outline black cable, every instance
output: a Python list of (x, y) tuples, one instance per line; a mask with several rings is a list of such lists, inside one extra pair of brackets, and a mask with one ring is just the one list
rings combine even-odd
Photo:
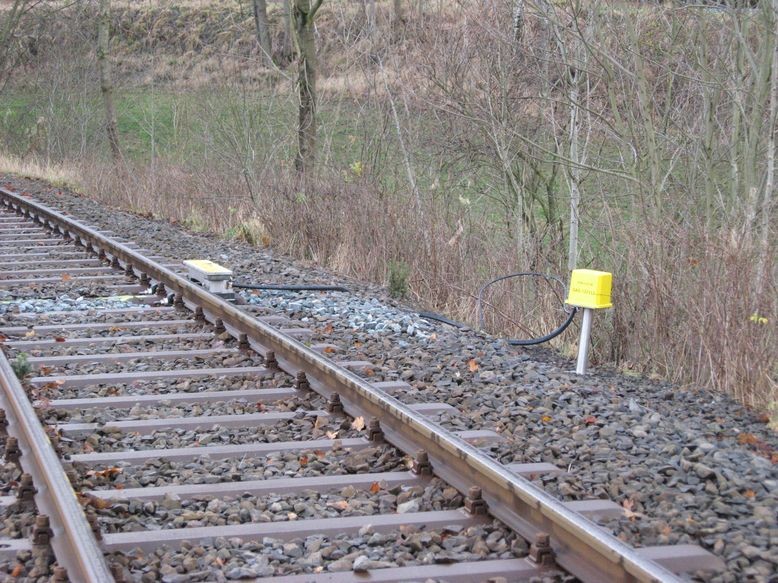
[(540, 344), (549, 341), (564, 332), (572, 322), (578, 310), (578, 307), (572, 307), (566, 320), (560, 327), (548, 334), (539, 338), (527, 339), (508, 339), (506, 343), (516, 346), (526, 346)]
[[(297, 285), (263, 284), (233, 283), (233, 288), (243, 289), (289, 291), (328, 291), (349, 292), (347, 288), (341, 286), (308, 284)], [(572, 322), (578, 308), (572, 307), (571, 311), (565, 310), (568, 316), (562, 325), (548, 334), (538, 338), (526, 339), (508, 339), (507, 343), (511, 345), (526, 346), (540, 344), (548, 341), (563, 333)], [(559, 277), (537, 273), (528, 272), (524, 273), (517, 273), (499, 277), (492, 280), (479, 289), (477, 306), (479, 326), (483, 329), (483, 319), (482, 300), (484, 291), (493, 284), (506, 279), (522, 276), (540, 277), (549, 280), (554, 280), (565, 286)], [(425, 319), (437, 321), (461, 329), (470, 329), (467, 325), (449, 319), (441, 315), (431, 312), (418, 312), (418, 316)]]
[(233, 283), (233, 288), (263, 290), (292, 291), (332, 291), (349, 292), (347, 288), (340, 286), (307, 284), (299, 285), (262, 284), (255, 284)]
[(419, 312), (418, 315), (419, 317), (430, 320), (438, 321), (460, 329), (468, 329), (469, 327), (465, 324), (451, 320), (441, 315), (431, 312)]
[[(492, 280), (482, 286), (478, 294), (477, 303), (478, 325), (482, 330), (484, 326), (484, 318), (482, 305), (484, 292), (487, 288), (495, 283), (512, 278), (525, 276), (542, 278), (547, 281), (553, 280), (561, 284), (564, 289), (564, 284), (560, 278), (556, 276), (532, 272), (520, 272), (498, 277)], [(549, 333), (541, 337), (526, 339), (507, 339), (506, 341), (509, 345), (518, 346), (526, 346), (535, 345), (547, 342), (556, 337), (566, 330), (572, 322), (579, 308), (571, 306), (570, 312), (564, 306), (563, 302), (563, 309), (568, 316), (561, 326)]]

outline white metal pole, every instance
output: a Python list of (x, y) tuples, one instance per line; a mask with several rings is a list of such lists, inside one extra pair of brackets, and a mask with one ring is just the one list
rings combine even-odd
[(580, 375), (586, 374), (589, 348), (589, 344), (591, 329), (593, 314), (593, 310), (589, 308), (584, 308), (579, 345), (576, 373)]

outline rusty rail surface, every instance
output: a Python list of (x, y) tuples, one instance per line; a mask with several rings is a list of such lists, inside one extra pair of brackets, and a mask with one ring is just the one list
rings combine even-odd
[(74, 495), (72, 487), (60, 463), (57, 455), (33, 407), (5, 355), (0, 350), (0, 405), (6, 414), (8, 434), (18, 439), (21, 452), (20, 462), (25, 471), (31, 475), (36, 489), (35, 500), (39, 512), (49, 518), (52, 532), (51, 545), (59, 565), (66, 569), (70, 580), (87, 583), (103, 583), (114, 580), (80, 504)]
[[(112, 261), (115, 267), (121, 267), (147, 281), (159, 283), (161, 293), (174, 294), (176, 303), (185, 305), (267, 357), (273, 354), (282, 369), (307, 381), (312, 389), (327, 396), (338, 395), (344, 410), (351, 415), (378, 419), (387, 442), (423, 461), (429, 460), (435, 474), (461, 491), (482, 496), (492, 514), (529, 540), (535, 540), (540, 533), (549, 537), (557, 564), (583, 581), (681, 581), (673, 573), (658, 562), (647, 557), (649, 549), (637, 550), (627, 545), (520, 476), (515, 474), (459, 437), (428, 420), (421, 414), (358, 376), (285, 334), (258, 320), (128, 246), (114, 241), (97, 231), (61, 213), (0, 187), (0, 203), (56, 231)], [(654, 553), (654, 557), (662, 558), (662, 553)]]

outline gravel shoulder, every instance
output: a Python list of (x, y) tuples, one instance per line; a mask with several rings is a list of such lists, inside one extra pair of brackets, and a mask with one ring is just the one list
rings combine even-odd
[[(544, 483), (547, 490), (562, 499), (609, 498), (625, 507), (625, 517), (603, 524), (622, 539), (636, 546), (681, 543), (699, 544), (723, 558), (728, 570), (707, 581), (773, 581), (778, 568), (778, 436), (766, 426), (766, 419), (729, 398), (700, 387), (676, 387), (599, 368), (583, 378), (572, 374), (573, 364), (547, 349), (511, 347), (494, 337), (420, 318), (413, 309), (389, 299), (384, 291), (245, 244), (187, 232), (169, 223), (130, 215), (37, 182), (2, 175), (2, 181), (88, 223), (112, 231), (172, 260), (208, 258), (232, 268), (242, 281), (295, 284), (306, 283), (346, 285), (352, 293), (242, 293), (245, 300), (262, 312), (271, 307), (314, 331), (311, 342), (328, 342), (338, 347), (332, 358), (370, 361), (374, 366), (360, 372), (371, 380), (405, 380), (412, 388), (395, 395), (405, 402), (439, 401), (452, 405), (463, 414), (447, 417), (451, 429), (492, 429), (506, 438), (491, 448), (492, 455), (501, 462), (551, 462), (568, 472)], [(171, 434), (136, 444), (140, 449), (189, 440), (189, 436)], [(258, 574), (273, 562), (274, 543), (267, 543), (268, 554), (256, 560)], [(68, 289), (70, 297), (104, 292), (98, 285)], [(225, 540), (230, 553), (258, 552)], [(311, 421), (300, 419), (292, 433), (309, 430)], [(100, 438), (99, 448), (112, 449), (111, 434)], [(195, 471), (208, 472), (208, 465), (201, 463)], [(68, 287), (63, 284), (52, 286), (52, 293)]]

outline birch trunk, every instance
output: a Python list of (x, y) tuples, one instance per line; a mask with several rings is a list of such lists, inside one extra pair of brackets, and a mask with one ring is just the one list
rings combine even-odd
[(570, 74), (570, 80), (571, 84), (569, 94), (570, 105), (569, 132), (569, 157), (572, 163), (568, 171), (568, 177), (570, 196), (569, 246), (568, 251), (568, 270), (571, 271), (576, 268), (578, 259), (579, 208), (580, 202), (580, 192), (579, 188), (580, 176), (580, 169), (577, 165), (579, 158), (578, 143), (579, 129), (579, 109), (578, 102), (579, 98), (578, 81), (575, 74)]
[(775, 189), (776, 130), (778, 129), (778, 0), (772, 0), (773, 19), (772, 36), (772, 52), (770, 98), (768, 124), (768, 131), (767, 164), (764, 195), (762, 203), (760, 227), (761, 233), (760, 250), (757, 268), (756, 292), (761, 295), (765, 287), (768, 265), (770, 256), (771, 222)]
[(520, 43), (523, 37), (524, 25), (524, 13), (525, 11), (524, 0), (514, 0), (513, 7), (512, 21), (514, 40), (517, 44)]

